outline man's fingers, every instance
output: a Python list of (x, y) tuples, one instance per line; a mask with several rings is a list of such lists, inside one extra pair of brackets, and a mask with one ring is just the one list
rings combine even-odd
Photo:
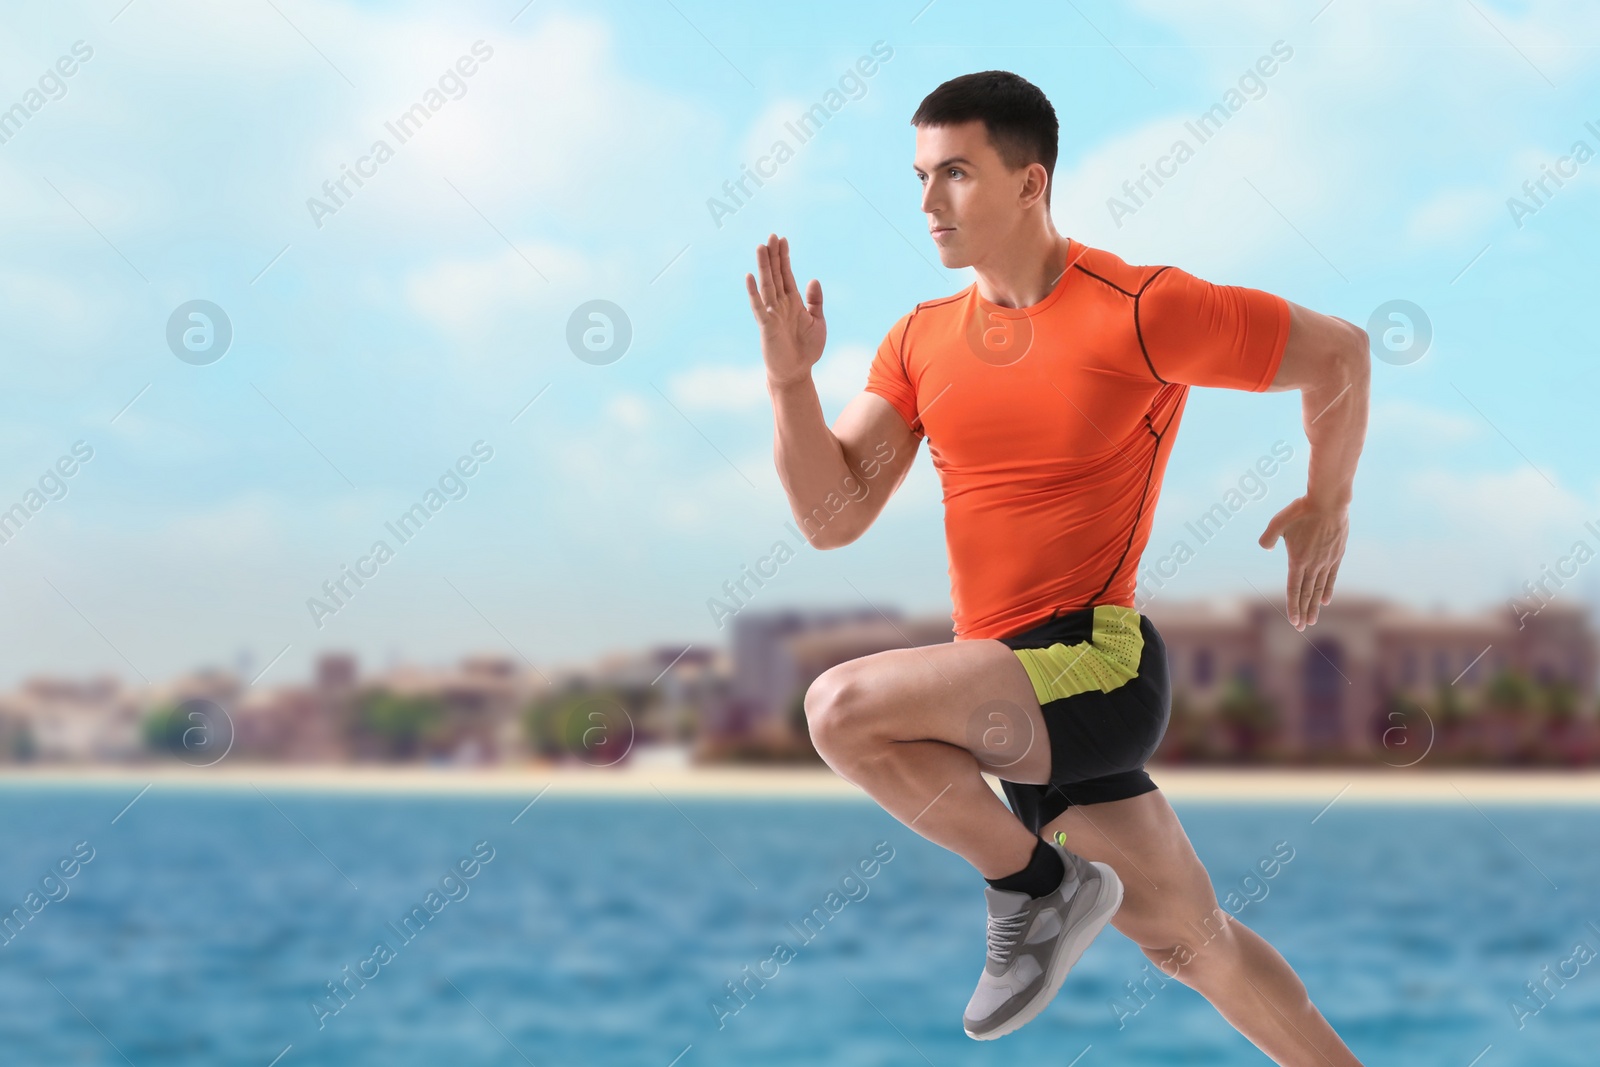
[(757, 255), (760, 284), (760, 293), (763, 305), (767, 307), (772, 307), (774, 303), (774, 285), (770, 252), (768, 245), (762, 244), (757, 246)]
[(1327, 567), (1319, 570), (1316, 580), (1312, 586), (1307, 606), (1307, 617), (1308, 625), (1315, 624), (1324, 599), (1324, 592), (1329, 572)]
[(823, 297), (820, 281), (816, 279), (811, 279), (808, 284), (806, 302), (812, 314), (820, 318), (822, 314)]
[(765, 304), (760, 295), (753, 275), (746, 273), (745, 278), (747, 291), (749, 295), (752, 311), (758, 324), (763, 323), (767, 313)]
[(1319, 565), (1306, 584), (1306, 605), (1301, 610), (1301, 618), (1309, 625), (1317, 620), (1317, 609), (1321, 606), (1317, 599), (1322, 596), (1322, 583), (1328, 573), (1328, 568)]
[(1275, 545), (1282, 527), (1287, 521), (1287, 517), (1284, 511), (1279, 511), (1269, 522), (1258, 541), (1262, 547), (1270, 549)]
[(1315, 586), (1318, 570), (1317, 566), (1306, 566), (1302, 572), (1296, 602), (1296, 616), (1298, 624), (1302, 629), (1309, 624), (1313, 590)]
[(773, 300), (769, 301), (775, 305), (779, 302), (788, 298), (791, 288), (785, 281), (786, 265), (784, 261), (784, 253), (783, 240), (773, 234), (768, 241), (769, 257), (772, 263), (774, 282)]
[(1339, 561), (1335, 561), (1331, 566), (1329, 570), (1327, 579), (1323, 589), (1322, 598), (1323, 603), (1328, 603), (1331, 599), (1334, 586), (1334, 582), (1338, 572), (1339, 566)]
[(785, 291), (786, 294), (798, 294), (799, 290), (793, 273), (788, 242), (787, 238), (780, 238), (780, 259)]
[(1290, 624), (1298, 627), (1300, 618), (1300, 612), (1299, 608), (1302, 601), (1302, 590), (1304, 578), (1304, 565), (1296, 561), (1291, 564), (1286, 585), (1286, 608)]

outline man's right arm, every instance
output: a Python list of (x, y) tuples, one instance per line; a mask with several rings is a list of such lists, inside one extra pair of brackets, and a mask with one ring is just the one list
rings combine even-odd
[(762, 356), (775, 417), (775, 461), (795, 519), (812, 545), (820, 549), (848, 545), (867, 529), (908, 472), (920, 439), (897, 408), (882, 396), (864, 392), (848, 404), (831, 431), (826, 423), (811, 372), (822, 353), (826, 335), (821, 284), (812, 278), (802, 298), (791, 267), (787, 241), (774, 234), (756, 250), (759, 276), (744, 276), (751, 309), (761, 332)]
[(848, 403), (830, 430), (825, 420), (815, 385), (810, 374), (785, 382), (767, 378), (775, 416), (774, 460), (796, 521), (814, 548), (823, 549), (842, 547), (856, 540), (874, 521), (909, 470), (921, 440), (885, 398), (864, 390)]

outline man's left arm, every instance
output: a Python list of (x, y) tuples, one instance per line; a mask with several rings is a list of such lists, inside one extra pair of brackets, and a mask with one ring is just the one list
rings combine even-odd
[(1287, 616), (1297, 630), (1315, 622), (1319, 607), (1328, 603), (1345, 546), (1354, 474), (1365, 435), (1370, 371), (1369, 341), (1364, 330), (1344, 320), (1310, 310), (1261, 289), (1211, 283), (1175, 266), (1155, 270), (1135, 295), (1135, 325), (1152, 375), (1161, 382), (1266, 392), (1301, 389), (1305, 426), (1311, 449), (1307, 493), (1274, 516), (1258, 542), (1269, 550), (1282, 535), (1288, 551)]
[(1315, 622), (1319, 608), (1329, 602), (1346, 543), (1354, 477), (1366, 431), (1371, 363), (1368, 334), (1353, 323), (1290, 303), (1290, 330), (1276, 374), (1264, 391), (1301, 390), (1305, 430), (1310, 446), (1307, 492), (1272, 517), (1258, 543), (1269, 550), (1282, 535), (1289, 555), (1287, 598), (1289, 622), (1300, 630)]

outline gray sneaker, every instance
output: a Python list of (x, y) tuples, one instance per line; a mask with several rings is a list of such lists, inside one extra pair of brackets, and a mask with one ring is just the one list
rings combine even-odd
[(962, 1019), (966, 1035), (978, 1040), (994, 1039), (1016, 1030), (1038, 1015), (1057, 993), (1071, 967), (1118, 909), (1123, 897), (1123, 884), (1110, 866), (1078, 856), (1057, 843), (1047, 842), (1061, 854), (1066, 870), (1061, 887), (1039, 898), (985, 886), (988, 915), (988, 951), (984, 970)]

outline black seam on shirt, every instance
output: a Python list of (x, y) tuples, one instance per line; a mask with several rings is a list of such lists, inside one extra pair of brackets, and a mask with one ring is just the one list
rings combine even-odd
[[(1178, 418), (1178, 415), (1182, 402), (1181, 398), (1179, 402), (1174, 404), (1172, 413), (1169, 417), (1168, 421), (1163, 427), (1161, 434), (1164, 436), (1168, 431), (1174, 421)], [(1181, 388), (1186, 391), (1189, 387), (1186, 385)]]
[(911, 315), (907, 316), (900, 340), (896, 347), (896, 353), (901, 365), (902, 372), (906, 374), (908, 382), (909, 378), (908, 368), (905, 361), (905, 343), (911, 323), (918, 309), (914, 309)]
[(1142, 517), (1156, 465), (1160, 457), (1160, 451), (1163, 434), (1155, 431), (1147, 411), (1145, 418), (1148, 432), (1155, 438), (1156, 443), (1137, 513), (1129, 531), (1128, 540), (1122, 555), (1108, 576), (1104, 585), (1090, 600), (1090, 604), (1098, 604), (1129, 555), (1134, 538)]
[(1138, 292), (1135, 296), (1142, 296), (1144, 292), (1153, 282), (1161, 274), (1170, 269), (1170, 266), (1161, 266), (1158, 270), (1151, 275), (1141, 286)]
[(1142, 354), (1152, 375), (1158, 381), (1164, 384), (1169, 384), (1155, 369), (1143, 337), (1139, 319), (1139, 302), (1145, 291), (1154, 280), (1170, 267), (1163, 266), (1147, 279), (1136, 294), (1132, 294), (1134, 298), (1133, 309), (1133, 316), (1136, 334)]
[[(896, 348), (896, 352), (904, 378), (911, 387), (914, 405), (917, 400), (917, 388), (915, 383), (911, 380), (906, 359), (905, 344), (912, 321), (922, 308), (923, 304), (918, 304), (906, 318), (900, 341)], [(926, 428), (924, 424), (919, 429), (917, 425), (908, 424), (908, 428), (917, 436), (921, 438), (926, 438)], [(922, 413), (919, 408), (913, 423), (922, 424)]]
[(1092, 277), (1126, 296), (1133, 297), (1137, 295), (1119, 286), (1100, 275), (1080, 265), (1080, 263), (1074, 262), (1073, 267), (1078, 270)]

